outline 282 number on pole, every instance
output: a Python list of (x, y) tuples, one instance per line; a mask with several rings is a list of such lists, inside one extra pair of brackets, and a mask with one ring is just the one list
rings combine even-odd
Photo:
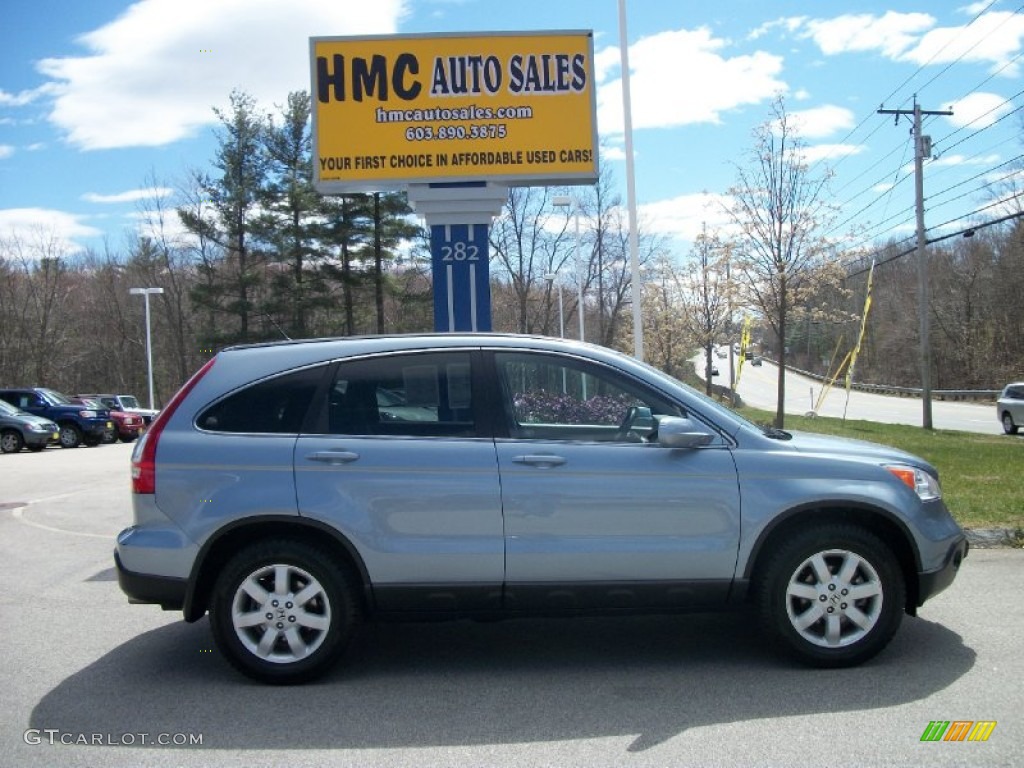
[(442, 258), (442, 262), (448, 262), (479, 261), (479, 249), (476, 245), (463, 242), (456, 242), (452, 245), (445, 245), (441, 247)]

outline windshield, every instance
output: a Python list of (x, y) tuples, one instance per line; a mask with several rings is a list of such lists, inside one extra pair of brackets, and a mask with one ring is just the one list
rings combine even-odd
[(0, 414), (11, 416), (19, 415), (21, 411), (3, 400), (0, 400)]
[(68, 397), (57, 391), (49, 389), (42, 388), (38, 390), (44, 397), (53, 403), (62, 405), (75, 404)]
[(123, 407), (136, 409), (140, 407), (138, 401), (134, 396), (126, 395), (120, 395), (119, 398)]

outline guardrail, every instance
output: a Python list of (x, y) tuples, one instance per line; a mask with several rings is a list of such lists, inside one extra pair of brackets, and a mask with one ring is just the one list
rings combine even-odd
[[(942, 401), (986, 401), (996, 402), (1001, 390), (940, 390), (932, 389), (932, 398)], [(902, 387), (896, 386), (859, 383), (855, 381), (852, 385), (853, 389), (860, 391), (905, 397), (921, 397), (923, 390), (919, 388)], [(787, 365), (787, 370), (820, 381), (825, 382), (824, 376)], [(836, 382), (837, 387), (845, 387), (845, 378), (841, 376)], [(778, 366), (777, 361), (763, 355), (762, 358)]]

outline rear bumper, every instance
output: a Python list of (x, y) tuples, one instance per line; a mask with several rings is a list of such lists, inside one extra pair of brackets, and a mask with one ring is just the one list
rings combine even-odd
[(961, 536), (950, 546), (942, 566), (935, 570), (918, 574), (918, 592), (917, 605), (919, 606), (948, 587), (953, 582), (958, 571), (969, 550), (969, 545), (965, 537)]
[(182, 610), (187, 586), (187, 580), (179, 578), (138, 573), (125, 569), (116, 550), (114, 556), (119, 586), (128, 598), (130, 603), (159, 605), (165, 610)]

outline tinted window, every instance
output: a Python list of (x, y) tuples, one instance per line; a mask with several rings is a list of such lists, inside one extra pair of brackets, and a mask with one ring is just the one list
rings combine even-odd
[(502, 388), (502, 399), (511, 437), (526, 438), (635, 442), (653, 433), (657, 415), (682, 415), (679, 408), (611, 371), (584, 365), (572, 359), (546, 355), (514, 353), (497, 353), (495, 357)]
[(213, 431), (229, 432), (297, 434), (300, 430), (319, 383), (324, 375), (325, 367), (319, 366), (265, 380), (233, 394), (204, 411), (196, 422), (200, 428)]
[(419, 436), (476, 436), (477, 430), (473, 412), (470, 357), (468, 353), (425, 353), (385, 357), (341, 363), (329, 392), (329, 432), (333, 434)]

